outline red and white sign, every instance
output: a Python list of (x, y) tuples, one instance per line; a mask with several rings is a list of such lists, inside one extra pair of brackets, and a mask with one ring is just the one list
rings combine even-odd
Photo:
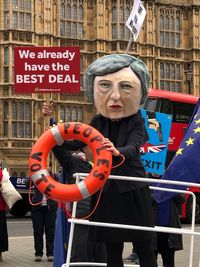
[(15, 80), (14, 87), (15, 93), (80, 93), (80, 47), (16, 47), (14, 50), (14, 72)]

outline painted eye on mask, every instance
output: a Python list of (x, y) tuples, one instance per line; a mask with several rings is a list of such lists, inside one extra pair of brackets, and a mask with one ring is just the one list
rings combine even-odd
[(131, 84), (127, 83), (124, 83), (120, 84), (120, 90), (125, 93), (129, 93), (128, 94), (133, 92), (134, 88)]
[(112, 87), (112, 83), (107, 81), (101, 81), (98, 83), (98, 87), (101, 91), (105, 92), (109, 91)]

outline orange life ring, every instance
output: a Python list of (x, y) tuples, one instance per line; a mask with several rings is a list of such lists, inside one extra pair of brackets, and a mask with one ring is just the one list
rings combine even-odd
[[(93, 194), (103, 186), (110, 174), (112, 163), (112, 156), (110, 151), (106, 151), (102, 146), (101, 141), (105, 137), (94, 128), (86, 124), (75, 122), (70, 122), (68, 123), (63, 123), (51, 128), (42, 135), (34, 145), (29, 158), (30, 176), (37, 188), (49, 198), (62, 201), (77, 201), (85, 198)], [(60, 144), (66, 139), (77, 139), (86, 143), (90, 148), (94, 156), (94, 164), (92, 170), (86, 178), (77, 184), (61, 184), (53, 179), (46, 168), (46, 164), (48, 155), (51, 150), (56, 144)]]

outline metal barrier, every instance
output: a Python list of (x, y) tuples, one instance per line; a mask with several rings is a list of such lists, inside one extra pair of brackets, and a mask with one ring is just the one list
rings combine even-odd
[[(106, 266), (106, 263), (84, 262), (70, 262), (74, 230), (75, 223), (76, 224), (89, 225), (93, 226), (106, 227), (111, 227), (125, 229), (129, 229), (151, 231), (158, 232), (173, 233), (190, 235), (191, 237), (190, 242), (190, 246), (189, 263), (188, 267), (193, 267), (193, 262), (194, 240), (194, 236), (200, 236), (200, 232), (195, 232), (195, 221), (196, 201), (196, 197), (194, 193), (186, 190), (171, 189), (165, 188), (160, 187), (150, 186), (150, 189), (155, 190), (159, 190), (169, 192), (174, 192), (179, 193), (190, 194), (193, 200), (192, 207), (192, 214), (191, 227), (187, 229), (157, 226), (153, 227), (148, 227), (132, 225), (116, 224), (110, 223), (94, 222), (86, 220), (74, 219), (76, 216), (77, 201), (73, 203), (72, 214), (72, 219), (67, 219), (71, 224), (70, 228), (70, 232), (68, 244), (68, 249), (67, 254), (66, 263), (62, 265), (62, 267), (77, 266), (84, 266), (88, 265), (95, 266)], [(186, 182), (174, 181), (162, 180), (158, 179), (135, 177), (119, 176), (109, 175), (109, 179), (121, 180), (145, 182), (152, 183), (167, 184), (191, 187), (200, 187), (200, 184)], [(78, 173), (74, 175), (76, 178), (76, 182), (79, 182), (80, 179), (84, 179), (88, 174), (82, 173)], [(128, 264), (124, 264), (125, 267), (139, 267), (139, 265)], [(199, 260), (199, 267), (200, 267), (200, 258)]]

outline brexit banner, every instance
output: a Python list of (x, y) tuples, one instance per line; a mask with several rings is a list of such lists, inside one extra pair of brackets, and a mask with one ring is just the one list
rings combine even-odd
[(27, 47), (16, 47), (14, 50), (14, 89), (15, 93), (80, 93), (80, 47), (31, 47), (25, 46)]
[(161, 175), (164, 173), (165, 168), (165, 164), (167, 152), (171, 126), (172, 120), (172, 116), (167, 114), (156, 112), (152, 112), (147, 110), (141, 109), (141, 114), (145, 121), (145, 124), (148, 135), (148, 141), (140, 149), (142, 162), (147, 173), (148, 172), (153, 173)]

